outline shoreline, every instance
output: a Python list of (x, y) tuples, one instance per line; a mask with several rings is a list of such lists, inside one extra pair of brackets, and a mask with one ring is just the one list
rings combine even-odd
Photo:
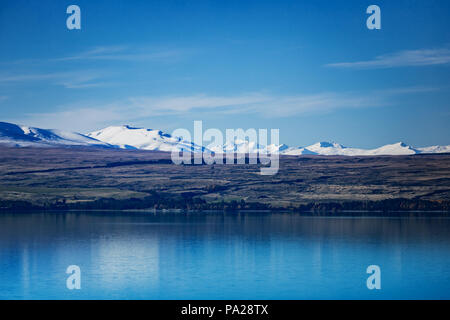
[[(122, 203), (125, 207), (109, 206), (95, 207), (96, 202), (88, 204), (83, 202), (86, 206), (57, 205), (53, 206), (37, 206), (30, 203), (26, 206), (20, 206), (0, 207), (0, 213), (23, 212), (56, 212), (60, 211), (69, 212), (158, 212), (201, 213), (228, 213), (232, 212), (253, 213), (290, 213), (310, 215), (316, 216), (325, 214), (334, 215), (345, 215), (357, 213), (372, 214), (412, 214), (416, 213), (439, 214), (450, 214), (450, 209), (443, 209), (443, 207), (450, 208), (450, 203), (447, 201), (409, 201), (406, 199), (395, 199), (387, 201), (368, 202), (326, 203), (309, 203), (298, 208), (277, 208), (261, 207), (260, 209), (254, 208), (241, 208), (241, 204), (237, 206), (232, 203), (222, 203), (229, 206), (225, 208), (208, 208), (209, 204), (205, 204), (204, 208), (168, 207), (161, 208), (149, 207), (126, 207), (127, 200), (123, 201), (108, 199), (114, 202)], [(411, 207), (411, 209), (406, 208), (402, 208), (402, 205)], [(99, 199), (100, 203), (107, 199)], [(372, 207), (375, 209), (365, 209)], [(378, 208), (383, 206), (383, 210)], [(434, 204), (438, 206), (430, 206)]]

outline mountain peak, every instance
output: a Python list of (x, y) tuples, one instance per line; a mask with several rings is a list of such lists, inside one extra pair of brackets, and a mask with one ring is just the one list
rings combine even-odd
[(307, 148), (342, 148), (340, 149), (345, 148), (344, 146), (338, 143), (334, 142), (333, 142), (321, 141), (323, 142), (318, 142)]
[(131, 125), (122, 125), (123, 128), (131, 130), (142, 129), (144, 128), (129, 126)]
[(67, 132), (59, 130), (48, 129), (44, 129), (32, 127), (13, 124), (4, 122), (0, 122), (0, 143), (5, 143), (11, 145), (22, 147), (31, 146), (89, 146), (114, 147), (106, 143), (78, 133)]
[(108, 127), (101, 130), (89, 133), (88, 136), (117, 146), (124, 149), (135, 149), (148, 150), (165, 151), (170, 152), (174, 150), (183, 150), (191, 152), (200, 152), (202, 148), (190, 142), (182, 141), (178, 138), (165, 133), (161, 130), (140, 128), (133, 127), (129, 125), (124, 125), (116, 127)]

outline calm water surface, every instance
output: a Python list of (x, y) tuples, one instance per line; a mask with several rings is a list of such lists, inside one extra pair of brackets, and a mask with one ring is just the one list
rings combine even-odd
[[(0, 299), (354, 299), (450, 299), (450, 219), (446, 217), (309, 217), (296, 214), (266, 213), (214, 213), (202, 214), (87, 212), (83, 213), (18, 213), (0, 214)], [(381, 266), (381, 290), (368, 290), (366, 286), (366, 267), (373, 264)], [(70, 265), (78, 265), (81, 269), (81, 290), (67, 290), (65, 269)]]

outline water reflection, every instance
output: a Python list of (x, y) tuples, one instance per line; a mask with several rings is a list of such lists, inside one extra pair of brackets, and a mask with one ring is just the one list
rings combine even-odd
[[(17, 213), (0, 215), (0, 299), (73, 298), (184, 299), (272, 299), (385, 298), (449, 298), (450, 286), (450, 220), (446, 217), (309, 217), (296, 214), (244, 213), (173, 214), (98, 212), (83, 213)], [(381, 266), (383, 278), (383, 290), (376, 292), (367, 290), (365, 268), (373, 263)], [(78, 264), (82, 271), (82, 291), (68, 291), (65, 286), (67, 265)]]

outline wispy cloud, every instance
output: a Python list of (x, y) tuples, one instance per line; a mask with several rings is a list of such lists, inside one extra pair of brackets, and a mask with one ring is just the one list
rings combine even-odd
[(159, 49), (142, 47), (118, 46), (101, 46), (70, 56), (53, 59), (53, 61), (65, 61), (88, 60), (107, 60), (135, 62), (150, 61), (160, 61), (170, 62), (177, 61), (192, 50), (180, 49)]
[(135, 62), (151, 61), (160, 62), (177, 62), (184, 58), (197, 52), (198, 50), (186, 48), (172, 48), (168, 47), (164, 48), (160, 48), (144, 46), (112, 45), (110, 46), (102, 46), (92, 47), (86, 50), (68, 56), (48, 58), (42, 59), (30, 58), (11, 61), (1, 61), (0, 64), (5, 65), (16, 65), (25, 64), (40, 65), (58, 62), (83, 61), (112, 61)]
[(6, 96), (0, 96), (0, 103), (1, 103), (9, 98)]
[(144, 114), (153, 115), (168, 115), (181, 114), (193, 111), (205, 111), (221, 109), (240, 108), (242, 109), (255, 104), (259, 104), (269, 101), (270, 97), (266, 95), (258, 93), (250, 93), (236, 96), (211, 96), (203, 94), (198, 95), (184, 96), (149, 97), (133, 97), (129, 99), (128, 105)]
[(257, 115), (268, 118), (276, 118), (289, 117), (307, 114), (324, 113), (330, 112), (340, 109), (377, 107), (382, 106), (389, 106), (395, 104), (390, 100), (394, 96), (431, 91), (434, 88), (414, 87), (360, 93), (336, 93), (332, 92), (307, 95), (284, 96), (259, 93), (253, 93), (231, 96), (212, 96), (204, 94), (200, 95), (159, 97), (133, 97), (109, 103), (81, 102), (67, 106), (62, 106), (59, 111), (48, 113), (32, 113), (24, 115), (21, 119), (10, 119), (11, 122), (18, 122), (48, 128), (59, 128), (85, 132), (113, 124), (115, 125), (127, 123), (131, 124), (145, 120), (163, 116), (185, 116), (193, 113), (199, 115), (210, 112), (221, 115), (239, 114), (244, 116)]
[(411, 50), (402, 51), (378, 56), (371, 60), (351, 62), (344, 62), (327, 64), (326, 67), (343, 68), (355, 68), (368, 69), (372, 68), (374, 69), (417, 66), (450, 65), (450, 49), (443, 48), (441, 49), (433, 49)]
[[(185, 49), (159, 49), (143, 47), (119, 46), (99, 46), (70, 56), (55, 58), (35, 60), (37, 59), (20, 60), (20, 64), (33, 63), (36, 71), (28, 73), (22, 73), (12, 72), (0, 74), (0, 85), (16, 83), (48, 81), (46, 83), (63, 86), (70, 89), (80, 89), (110, 86), (115, 84), (105, 80), (113, 72), (102, 70), (98, 65), (94, 65), (97, 70), (92, 70), (92, 65), (99, 61), (132, 62), (140, 63), (145, 62), (170, 63), (178, 61), (193, 51)], [(91, 67), (88, 69), (83, 69), (78, 66), (75, 68), (71, 62), (83, 62), (87, 61)], [(55, 66), (59, 67), (63, 67), (68, 71), (60, 72), (53, 72)], [(127, 69), (116, 67), (114, 73), (122, 72)], [(12, 65), (18, 65), (19, 61), (9, 63)]]
[(8, 84), (20, 82), (36, 82), (49, 81), (54, 85), (58, 85), (73, 89), (104, 86), (108, 84), (99, 80), (106, 75), (104, 74), (106, 73), (95, 70), (83, 70), (85, 71), (61, 72), (42, 73), (26, 74), (18, 74), (0, 75), (0, 84)]

